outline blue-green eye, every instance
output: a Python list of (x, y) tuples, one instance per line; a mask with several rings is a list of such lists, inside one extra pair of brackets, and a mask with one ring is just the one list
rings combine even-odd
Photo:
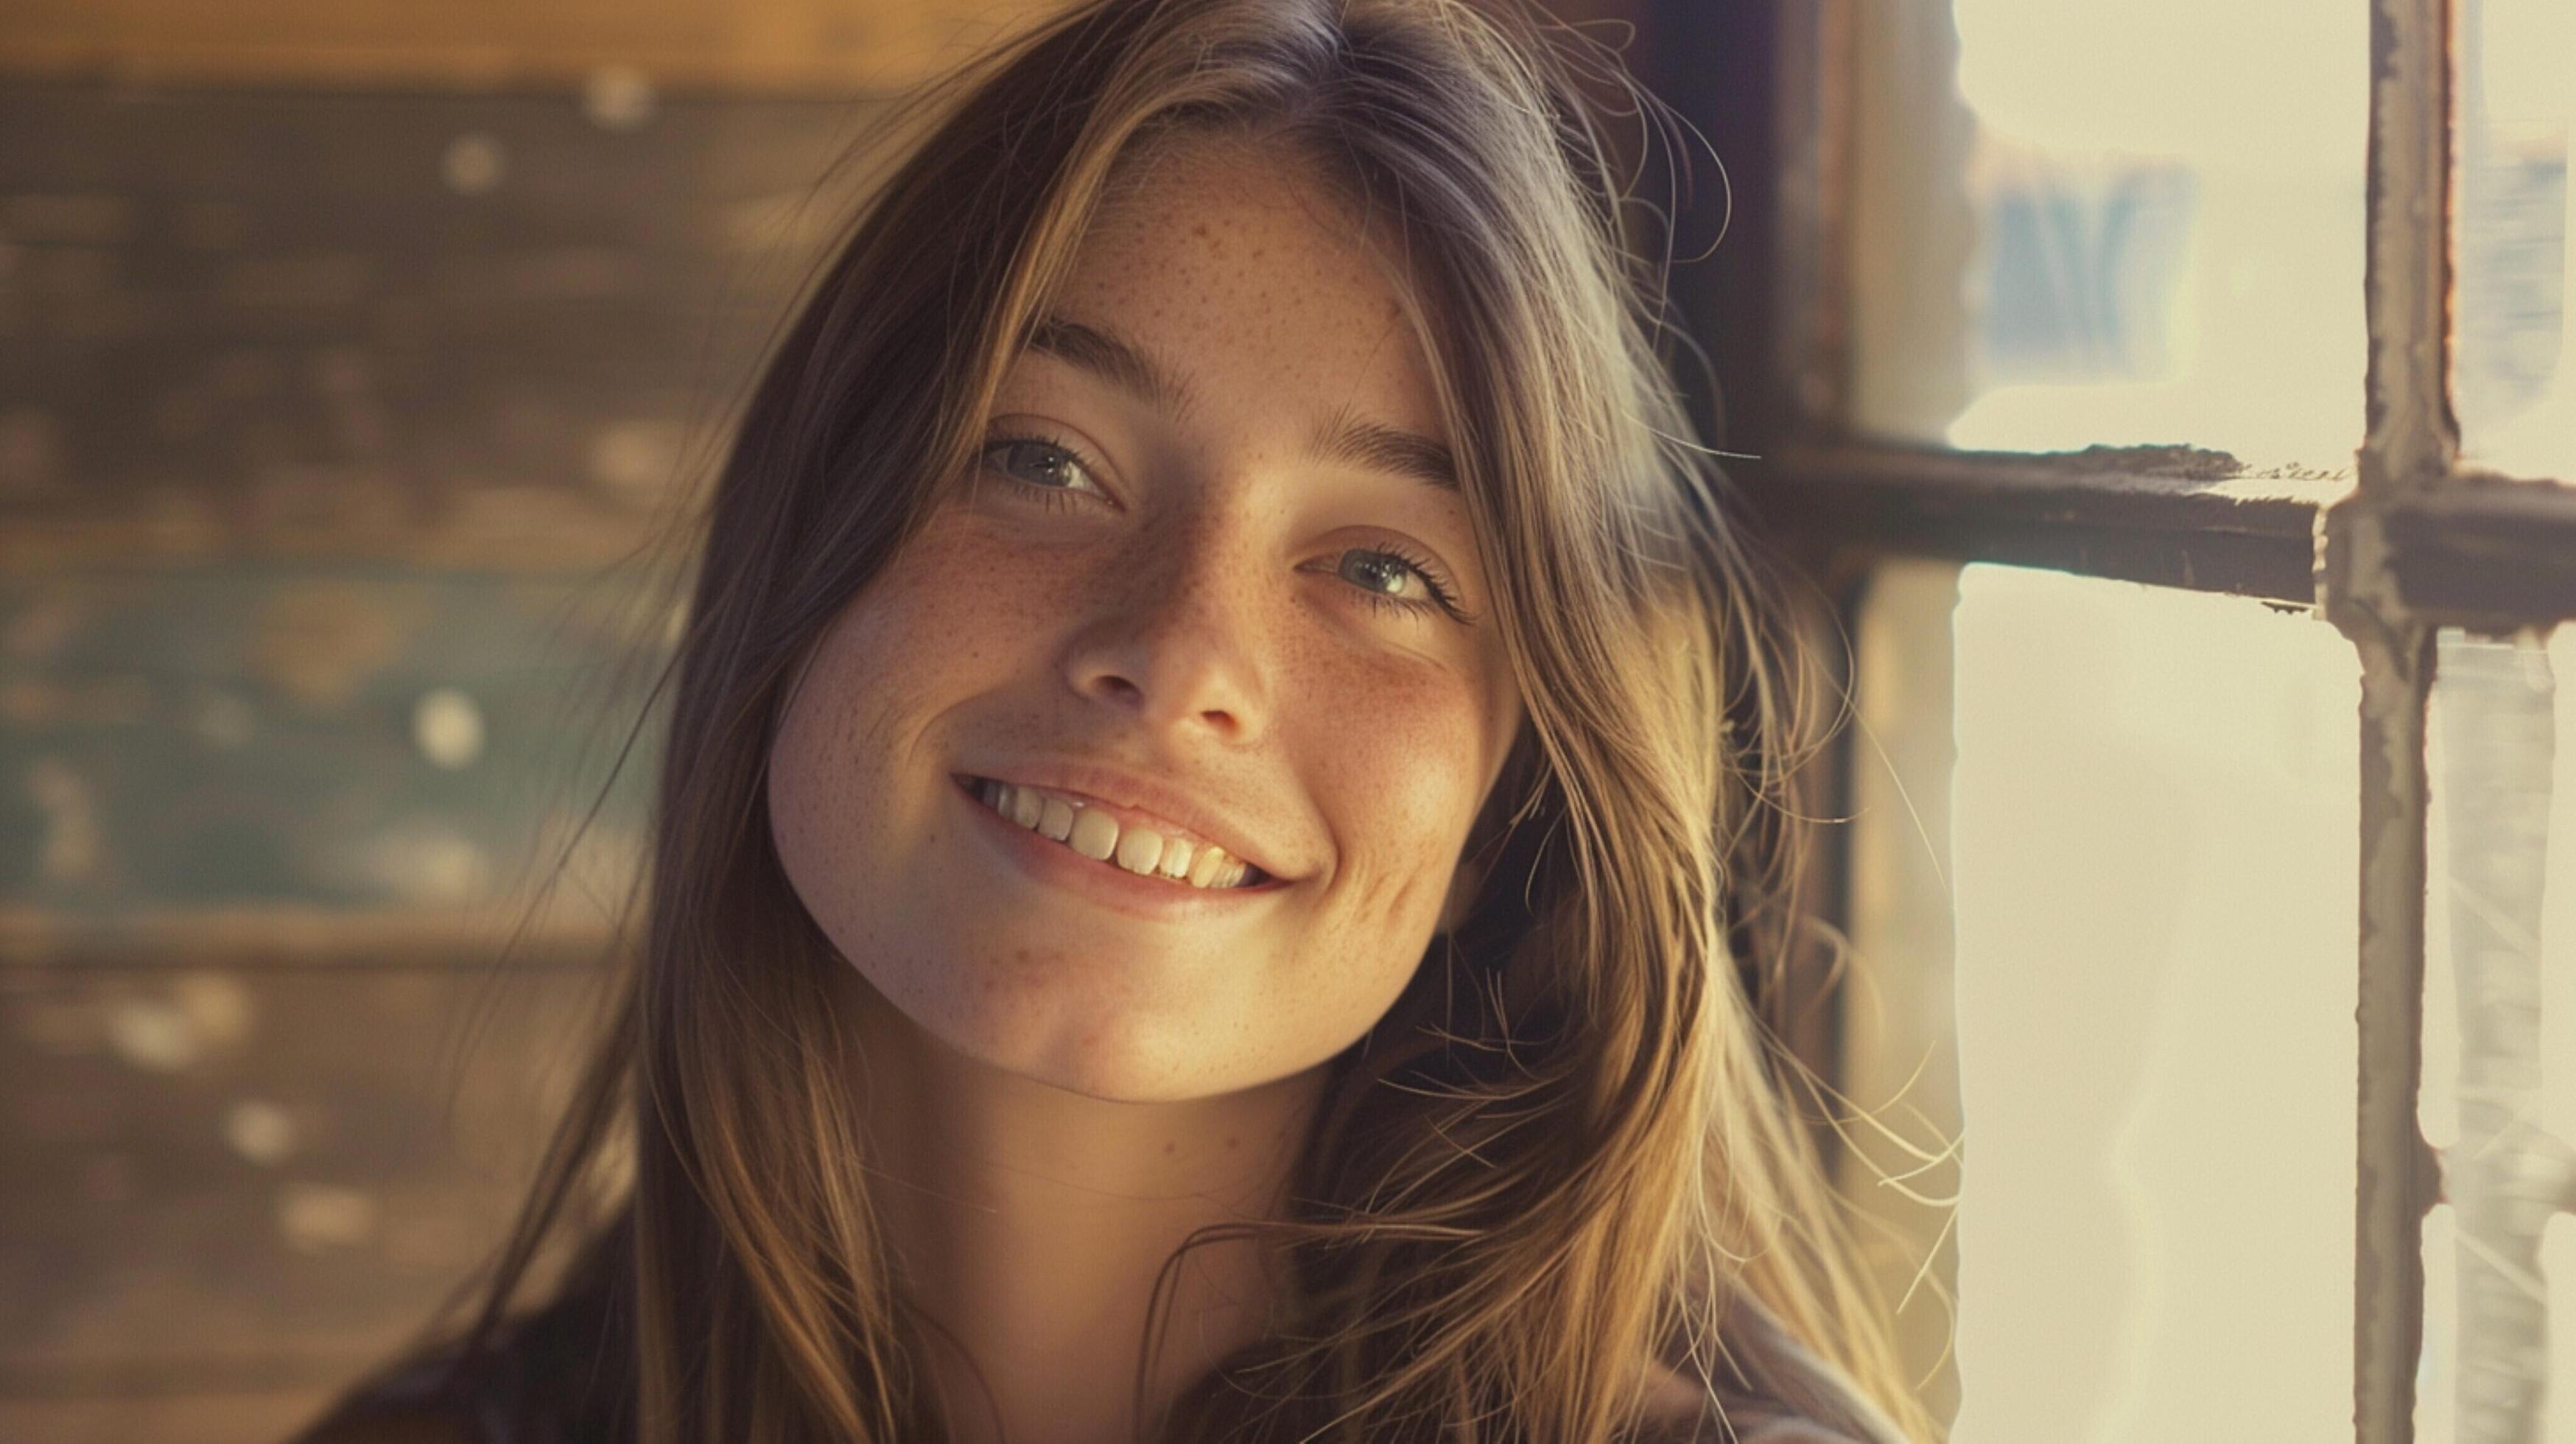
[(1346, 550), (1337, 560), (1335, 574), (1363, 591), (1374, 605), (1419, 613), (1437, 610), (1463, 621), (1465, 616), (1428, 561), (1412, 555), (1397, 547), (1381, 546)]
[(1107, 495), (1091, 472), (1091, 468), (1076, 452), (1047, 437), (1030, 434), (995, 434), (982, 451), (988, 466), (1006, 479), (1030, 491), (1040, 493), (1049, 505), (1062, 505), (1067, 494), (1086, 492)]
[[(1406, 591), (1408, 578), (1422, 577), (1419, 570), (1390, 552), (1354, 548), (1343, 553), (1337, 571), (1342, 577), (1367, 590), (1401, 598)], [(1424, 588), (1429, 588), (1428, 578), (1422, 578)]]

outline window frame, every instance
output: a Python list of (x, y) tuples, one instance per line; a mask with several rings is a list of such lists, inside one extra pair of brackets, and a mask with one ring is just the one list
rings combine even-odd
[[(2365, 426), (2350, 475), (2248, 475), (2225, 453), (2158, 447), (2043, 454), (1965, 452), (1871, 440), (1850, 422), (1856, 68), (1863, 0), (1777, 0), (1721, 21), (1691, 0), (1662, 0), (1657, 32), (1683, 55), (1769, 53), (1768, 113), (1748, 127), (1699, 66), (1673, 73), (1667, 90), (1723, 149), (1732, 185), (1770, 204), (1770, 225), (1733, 269), (1674, 286), (1694, 335), (1740, 336), (1748, 319), (1723, 290), (1750, 269), (1770, 306), (1717, 379), (1753, 402), (1715, 434), (1758, 460), (1733, 470), (1744, 496), (1842, 615), (1829, 621), (1847, 638), (1869, 569), (1889, 557), (2004, 563), (2244, 597), (2313, 614), (2352, 641), (2361, 673), (2360, 873), (2354, 1417), (2359, 1444), (2411, 1440), (2424, 1320), (2423, 1222), (2443, 1196), (2441, 1160), (2419, 1130), (2429, 791), (2425, 742), (2437, 636), (2446, 626), (2496, 636), (2576, 616), (2576, 478), (2510, 478), (2464, 462), (2450, 397), (2457, 177), (2453, 133), (2457, 0), (2370, 0)], [(1849, 796), (1851, 749), (1842, 748), (1829, 792)], [(1800, 1041), (1812, 1064), (1835, 1061), (1831, 1040)]]

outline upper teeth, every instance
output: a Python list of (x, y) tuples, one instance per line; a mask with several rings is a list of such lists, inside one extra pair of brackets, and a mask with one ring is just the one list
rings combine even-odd
[(1113, 862), (1129, 872), (1182, 881), (1195, 888), (1230, 888), (1244, 883), (1250, 868), (1217, 845), (1164, 834), (1142, 825), (1122, 828), (1116, 818), (1083, 802), (1027, 786), (980, 778), (975, 784), (978, 795), (995, 812), (1046, 837), (1063, 842), (1088, 858)]

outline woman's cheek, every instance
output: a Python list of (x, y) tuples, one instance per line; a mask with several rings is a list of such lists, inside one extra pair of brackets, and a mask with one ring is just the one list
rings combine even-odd
[(1310, 759), (1309, 779), (1340, 837), (1358, 912), (1381, 925), (1429, 934), (1446, 894), (1451, 871), (1481, 798), (1486, 748), (1482, 701), (1467, 678), (1413, 658), (1398, 666), (1383, 660), (1345, 665), (1332, 685), (1290, 689), (1311, 712), (1304, 754)]
[(1001, 649), (1029, 642), (1051, 618), (1062, 619), (1079, 593), (1079, 575), (1067, 550), (1029, 546), (994, 534), (995, 529), (968, 513), (952, 510), (934, 518), (878, 580), (885, 595), (877, 609), (884, 637), (922, 662), (970, 673)]

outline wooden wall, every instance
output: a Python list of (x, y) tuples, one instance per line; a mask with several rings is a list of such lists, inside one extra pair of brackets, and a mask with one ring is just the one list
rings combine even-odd
[[(792, 208), (865, 102), (769, 97), (663, 97), (643, 123), (602, 124), (577, 93), (208, 88), (20, 78), (0, 94), (0, 884), (0, 1439), (273, 1439), (407, 1333), (493, 1239), (551, 1101), (617, 895), (641, 846), (643, 756), (579, 837), (613, 733), (670, 621), (642, 568), (622, 566), (779, 305), (801, 243)], [(493, 968), (529, 880), (571, 848), (571, 877), (505, 972)]]
[(515, 85), (580, 83), (604, 66), (632, 70), (667, 88), (863, 92), (907, 83), (969, 46), (1055, 8), (1055, 0), (568, 0), (445, 0), (437, 5), (378, 0), (16, 0), (0, 17), (0, 47), (16, 70), (112, 74), (159, 80), (220, 80), (251, 84), (403, 85)]
[[(630, 560), (674, 491), (722, 440), (724, 413), (835, 208), (803, 205), (819, 172), (897, 84), (1037, 10), (1037, 0), (571, 0), (433, 5), (264, 0), (26, 0), (0, 9), (0, 1079), (0, 1440), (275, 1440), (414, 1330), (494, 1240), (562, 1088), (610, 946), (606, 919), (642, 848), (644, 755), (612, 783), (603, 765), (673, 618), (655, 570)], [(531, 879), (568, 854), (568, 881), (499, 968)], [(1592, 0), (1560, 14), (1633, 18), (1641, 2)]]

